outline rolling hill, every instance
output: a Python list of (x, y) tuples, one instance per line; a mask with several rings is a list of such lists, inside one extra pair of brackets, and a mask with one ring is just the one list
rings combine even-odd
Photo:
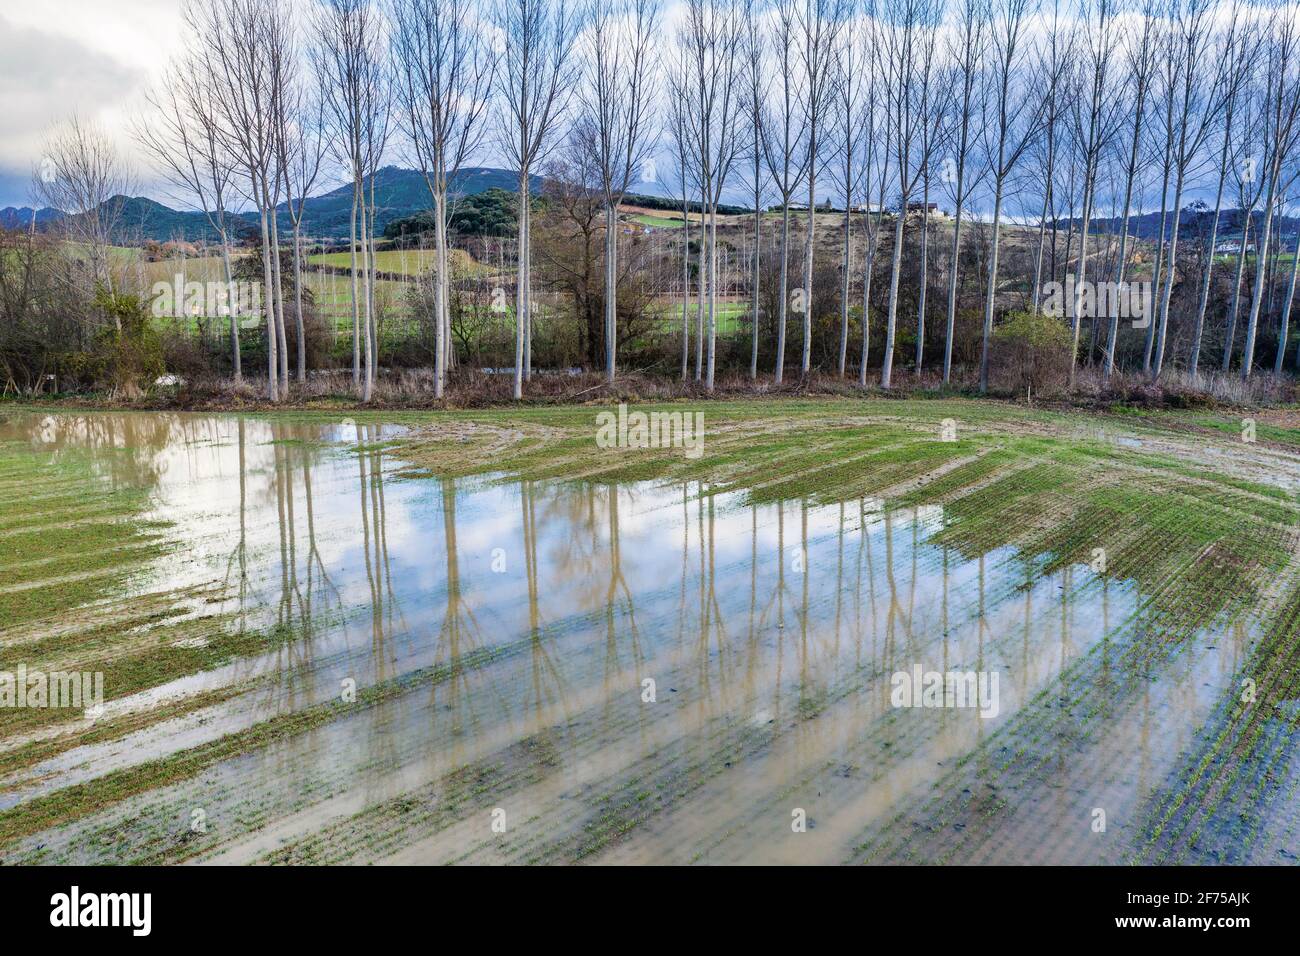
[(11, 207), (0, 208), (0, 229), (12, 230), (29, 228), (34, 213), (39, 227), (57, 219), (62, 215), (59, 210), (49, 207), (34, 210), (30, 207)]
[[(1180, 215), (1180, 237), (1184, 242), (1190, 237), (1208, 236), (1213, 216), (1213, 208), (1193, 203), (1183, 208)], [(1158, 211), (1130, 215), (1128, 230), (1130, 235), (1153, 241), (1160, 235), (1161, 215)], [(1243, 211), (1226, 207), (1221, 211), (1218, 227), (1218, 237), (1223, 240), (1239, 236), (1243, 220)], [(1093, 234), (1119, 233), (1123, 221), (1121, 217), (1102, 217), (1091, 220), (1090, 228)], [(1287, 239), (1288, 245), (1300, 226), (1300, 218), (1282, 216), (1275, 217), (1274, 225)], [(1081, 218), (1058, 218), (1057, 227), (1063, 230), (1069, 228), (1072, 222), (1075, 230), (1081, 226)], [(1257, 208), (1253, 214), (1256, 225), (1251, 228), (1257, 231), (1263, 219), (1263, 211)], [(1165, 226), (1166, 237), (1172, 233), (1173, 218), (1169, 213)]]
[[(117, 196), (108, 202), (123, 204), (115, 242), (122, 245), (138, 245), (148, 240), (216, 241), (217, 236), (202, 212), (173, 209), (149, 198)], [(388, 223), (428, 209), (431, 204), (423, 176), (417, 171), (394, 166), (380, 168), (374, 178), (377, 228), (380, 234)], [(309, 198), (304, 203), (304, 229), (312, 238), (341, 239), (350, 235), (353, 186), (345, 184)], [(517, 184), (517, 173), (490, 167), (466, 167), (453, 179), (454, 195), (478, 194), (494, 187), (513, 191)], [(0, 209), (0, 228), (17, 229), (30, 227), (32, 213), (30, 207)], [(47, 208), (36, 211), (37, 228), (47, 227), (65, 215), (58, 210)], [(257, 213), (239, 212), (230, 215), (244, 224), (241, 232), (257, 229)], [(285, 232), (292, 229), (287, 204), (278, 206), (279, 228)], [(531, 188), (540, 191), (542, 179), (534, 175)]]

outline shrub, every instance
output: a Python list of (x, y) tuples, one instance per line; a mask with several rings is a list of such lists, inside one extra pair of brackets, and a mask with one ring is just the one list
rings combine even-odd
[(87, 368), (101, 384), (109, 386), (113, 394), (129, 398), (136, 398), (164, 372), (163, 347), (158, 331), (151, 326), (149, 308), (138, 295), (111, 292), (101, 288), (95, 298), (95, 304), (113, 322), (104, 324), (97, 332)]
[(1063, 391), (1068, 384), (1072, 341), (1070, 329), (1060, 319), (1043, 313), (1014, 312), (994, 331), (990, 354), (990, 378), (996, 388), (1015, 393), (1024, 392), (1028, 401), (1035, 396)]

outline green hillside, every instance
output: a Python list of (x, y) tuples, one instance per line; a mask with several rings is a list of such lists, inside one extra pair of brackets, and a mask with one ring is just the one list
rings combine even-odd
[[(119, 196), (109, 201), (121, 207), (114, 239), (118, 245), (139, 245), (147, 241), (216, 241), (218, 237), (202, 212), (177, 210), (148, 198)], [(380, 234), (390, 223), (427, 210), (431, 204), (427, 186), (420, 172), (393, 166), (380, 168), (374, 178), (374, 196), (377, 206), (376, 223)], [(347, 183), (307, 199), (304, 204), (303, 228), (310, 238), (344, 239), (351, 233), (352, 185)], [(453, 194), (459, 196), (476, 195), (493, 189), (515, 191), (518, 175), (512, 171), (488, 167), (466, 167), (453, 180)], [(258, 220), (255, 212), (230, 213), (234, 230), (250, 239), (257, 234)], [(292, 226), (287, 204), (278, 206), (278, 222), (282, 234), (289, 232)], [(534, 175), (531, 188), (540, 192), (542, 180)], [(57, 214), (47, 218), (50, 223), (57, 221)]]

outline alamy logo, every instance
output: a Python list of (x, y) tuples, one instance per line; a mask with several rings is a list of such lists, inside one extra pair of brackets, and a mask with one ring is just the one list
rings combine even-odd
[(891, 677), (891, 705), (896, 708), (978, 708), (981, 718), (990, 719), (996, 717), (999, 712), (999, 673), (980, 671), (923, 671), (921, 664), (915, 664), (911, 671), (897, 671)]
[(1140, 281), (1120, 283), (1108, 282), (1076, 281), (1074, 274), (1067, 274), (1065, 283), (1051, 281), (1043, 285), (1043, 312), (1054, 317), (1082, 318), (1115, 317), (1134, 320), (1133, 328), (1145, 328), (1152, 313), (1152, 285), (1150, 281)]
[(154, 284), (151, 291), (153, 316), (179, 318), (188, 316), (209, 317), (234, 315), (251, 317), (254, 325), (260, 315), (262, 304), (261, 283), (256, 281), (210, 282), (185, 281), (184, 275), (177, 273), (171, 282), (159, 281)]
[(56, 927), (130, 927), (136, 937), (148, 936), (151, 931), (151, 893), (81, 893), (78, 886), (72, 885), (70, 893), (55, 893), (51, 898), (50, 925)]
[(85, 716), (92, 719), (102, 714), (104, 702), (104, 676), (102, 672), (28, 671), (26, 664), (20, 663), (15, 672), (0, 671), (0, 708), (83, 709)]
[(626, 403), (620, 403), (617, 414), (611, 411), (602, 411), (596, 415), (597, 433), (596, 438), (597, 446), (603, 449), (616, 448), (683, 448), (688, 459), (698, 459), (703, 453), (704, 425), (702, 412), (629, 412)]

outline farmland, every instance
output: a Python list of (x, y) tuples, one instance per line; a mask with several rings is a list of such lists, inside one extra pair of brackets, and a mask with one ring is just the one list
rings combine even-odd
[[(282, 412), (253, 416), (55, 411), (0, 405), (1, 668), (102, 672), (106, 702), (93, 718), (49, 708), (10, 710), (1, 728), (0, 855), (6, 862), (1028, 862), (1051, 863), (1294, 862), (1300, 681), (1300, 429), (1294, 408), (1258, 413), (1258, 441), (1243, 444), (1240, 418), (1227, 412), (1058, 412), (967, 400), (780, 400), (643, 408), (704, 414), (703, 454), (597, 447), (594, 407), (395, 413)], [(999, 673), (997, 714), (894, 706), (890, 678), (915, 666)], [(796, 809), (812, 826), (791, 832)]]

